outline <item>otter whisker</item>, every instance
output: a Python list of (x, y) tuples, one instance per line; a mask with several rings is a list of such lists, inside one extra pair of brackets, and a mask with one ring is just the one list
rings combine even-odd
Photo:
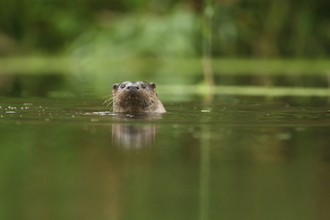
[(107, 108), (109, 106), (112, 101), (113, 103), (113, 99), (111, 98), (112, 99), (105, 100), (103, 104), (103, 105), (107, 105)]
[(109, 98), (104, 101), (112, 100), (114, 98), (112, 97)]
[(107, 107), (109, 107), (113, 102), (114, 101), (110, 101), (106, 106)]
[(110, 102), (111, 103), (113, 101), (104, 101), (103, 105), (104, 105), (108, 106)]

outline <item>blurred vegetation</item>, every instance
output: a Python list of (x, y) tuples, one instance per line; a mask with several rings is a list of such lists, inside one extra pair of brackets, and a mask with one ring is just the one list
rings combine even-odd
[[(128, 80), (139, 80), (154, 81), (163, 85), (212, 84), (213, 79), (208, 80), (202, 73), (214, 73), (214, 85), (293, 86), (329, 87), (330, 77), (326, 78), (330, 71), (330, 16), (328, 12), (330, 2), (323, 0), (313, 2), (305, 0), (271, 0), (267, 1), (255, 0), (204, 0), (183, 1), (175, 0), (111, 0), (107, 1), (91, 0), (40, 0), (32, 2), (25, 0), (0, 0), (0, 95), (26, 96), (28, 94), (45, 95), (51, 90), (56, 91), (64, 88), (75, 91), (79, 94), (102, 94), (110, 92), (112, 83)], [(33, 82), (34, 77), (26, 78), (24, 74), (48, 75)], [(311, 75), (316, 76), (312, 81), (301, 75)], [(61, 80), (49, 81), (45, 79), (55, 76)], [(40, 92), (28, 85), (47, 89)], [(202, 57), (211, 59), (207, 62), (202, 61)], [(241, 75), (251, 75), (246, 78)]]
[[(75, 55), (130, 56), (134, 55), (155, 57), (174, 56), (190, 57), (201, 56), (201, 18), (203, 11), (203, 2), (199, 0), (190, 1), (168, 0), (163, 1), (155, 0), (111, 0), (107, 1), (83, 0), (66, 1), (62, 0), (40, 0), (36, 1), (18, 0), (14, 1), (0, 0), (0, 55), (61, 54), (73, 53)], [(330, 50), (330, 16), (328, 12), (330, 2), (323, 0), (316, 1), (302, 0), (272, 0), (266, 1), (256, 0), (252, 1), (244, 0), (213, 0), (213, 8), (208, 8), (208, 13), (212, 14), (212, 54), (216, 57), (222, 56), (239, 57), (302, 57), (306, 58), (325, 57), (329, 56)]]

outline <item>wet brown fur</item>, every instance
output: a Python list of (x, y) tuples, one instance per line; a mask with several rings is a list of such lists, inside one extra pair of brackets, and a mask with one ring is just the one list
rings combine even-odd
[[(136, 113), (140, 112), (149, 113), (165, 113), (166, 111), (163, 105), (159, 99), (156, 91), (156, 87), (155, 83), (150, 83), (143, 81), (136, 81), (134, 82), (130, 81), (126, 81), (119, 84), (117, 83), (113, 85), (112, 95), (113, 95), (112, 101), (113, 107), (113, 112), (130, 113)], [(111, 101), (107, 104), (110, 105)]]

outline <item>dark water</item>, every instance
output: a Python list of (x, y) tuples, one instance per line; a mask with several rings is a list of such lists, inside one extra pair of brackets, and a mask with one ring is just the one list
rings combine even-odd
[(327, 104), (327, 99), (312, 100), (308, 104), (294, 97), (283, 99), (275, 99), (240, 97), (241, 98), (222, 97), (207, 103), (200, 101), (164, 103), (169, 113), (162, 115), (115, 115), (102, 105), (100, 100), (18, 99), (3, 99), (0, 104), (0, 219), (142, 219), (179, 219), (227, 219), (280, 220), (307, 219), (330, 219), (330, 108)]

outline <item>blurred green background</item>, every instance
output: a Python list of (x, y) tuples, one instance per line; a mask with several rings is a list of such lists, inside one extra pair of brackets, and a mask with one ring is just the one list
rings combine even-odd
[[(302, 0), (252, 0), (195, 0), (191, 1), (175, 0), (110, 0), (106, 1), (92, 0), (40, 0), (36, 1), (18, 0), (0, 0), (0, 95), (21, 96), (33, 95), (40, 96), (49, 95), (50, 90), (63, 91), (74, 91), (78, 94), (107, 94), (111, 89), (111, 84), (126, 80), (139, 80), (154, 81), (159, 84), (167, 85), (204, 84), (206, 69), (211, 66), (211, 77), (216, 85), (295, 86), (328, 87), (327, 75), (330, 71), (330, 16), (328, 12), (330, 2), (323, 0), (316, 1)], [(44, 87), (48, 85), (45, 91), (35, 91), (33, 87)], [(202, 57), (210, 59), (209, 63), (202, 65)], [(209, 81), (206, 79), (206, 84), (213, 84)]]
[[(88, 0), (75, 0), (71, 1), (57, 0), (40, 0), (36, 1), (18, 0), (14, 1), (2, 0), (0, 4), (0, 52), (1, 56), (22, 55), (60, 55), (69, 54), (78, 56), (91, 55), (113, 56), (176, 57), (198, 57), (202, 55), (201, 44), (201, 18), (203, 14), (203, 1), (199, 0), (190, 1), (174, 0), (127, 0), (123, 1), (115, 0), (102, 1)], [(274, 58), (278, 57), (293, 58), (327, 58), (330, 54), (330, 25), (329, 14), (330, 2), (323, 0), (316, 1), (300, 0), (270, 0), (266, 1), (256, 0), (215, 0), (210, 3), (210, 13), (212, 17), (212, 54), (216, 57), (243, 57)]]

